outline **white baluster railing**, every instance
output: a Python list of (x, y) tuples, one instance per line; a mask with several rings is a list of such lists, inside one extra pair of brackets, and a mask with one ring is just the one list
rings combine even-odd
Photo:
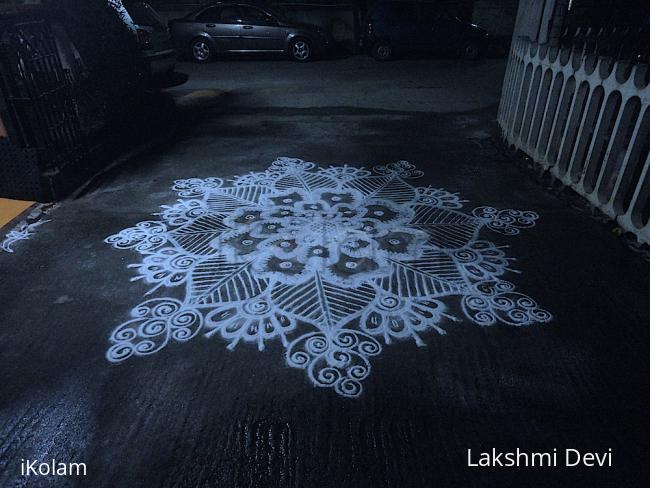
[(632, 65), (625, 61), (614, 62), (612, 58), (586, 54), (585, 48), (560, 49), (541, 46), (522, 38), (513, 42), (505, 78), (498, 119), (506, 141), (522, 151), (621, 225), (626, 230), (635, 234), (641, 242), (650, 243), (650, 89), (646, 77), (647, 65)]

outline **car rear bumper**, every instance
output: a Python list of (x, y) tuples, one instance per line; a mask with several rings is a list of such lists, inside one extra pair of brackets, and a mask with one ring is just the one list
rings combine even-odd
[(161, 51), (144, 51), (144, 58), (149, 67), (151, 73), (155, 75), (170, 72), (175, 68), (178, 56), (178, 51), (175, 49), (168, 49)]

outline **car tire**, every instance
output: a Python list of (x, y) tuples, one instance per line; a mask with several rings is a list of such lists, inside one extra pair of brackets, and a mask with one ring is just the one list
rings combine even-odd
[(313, 56), (313, 50), (312, 43), (308, 39), (302, 38), (295, 38), (290, 41), (288, 49), (288, 54), (291, 59), (298, 62), (307, 62), (312, 60)]
[(393, 49), (390, 44), (386, 41), (377, 41), (373, 46), (371, 52), (372, 57), (378, 61), (387, 61), (393, 58)]
[(475, 60), (479, 59), (482, 53), (481, 51), (481, 47), (478, 42), (474, 41), (467, 41), (463, 46), (461, 52), (461, 58), (468, 60)]
[(204, 38), (197, 38), (192, 41), (190, 48), (190, 54), (191, 58), (194, 62), (201, 63), (207, 63), (212, 59), (214, 50), (212, 46), (209, 41)]

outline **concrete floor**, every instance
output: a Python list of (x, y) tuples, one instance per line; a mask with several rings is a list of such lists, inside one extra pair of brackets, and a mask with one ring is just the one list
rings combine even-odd
[[(649, 267), (601, 225), (540, 187), (505, 157), (493, 132), (504, 62), (497, 59), (471, 63), (450, 60), (400, 61), (380, 65), (363, 57), (301, 65), (280, 61), (226, 61), (204, 66), (184, 65), (193, 81), (169, 92), (180, 104), (169, 133), (144, 153), (102, 176), (81, 197), (63, 203), (47, 217), (51, 220), (11, 255), (0, 253), (0, 349), (0, 486), (161, 487), (369, 487), (644, 486), (647, 463)], [(169, 187), (179, 178), (227, 177), (265, 169), (279, 156), (297, 157), (324, 166), (346, 164), (369, 167), (407, 159), (426, 173), (418, 184), (459, 192), (469, 208), (489, 206), (536, 211), (541, 216), (536, 226), (510, 238), (491, 232), (488, 239), (507, 250), (521, 274), (507, 272), (504, 276), (554, 315), (552, 322), (524, 327), (480, 327), (466, 320), (446, 325), (447, 335), (423, 334), (427, 347), (417, 347), (412, 341), (396, 342), (373, 359), (372, 372), (359, 399), (345, 398), (326, 388), (315, 388), (301, 372), (286, 366), (280, 341), (269, 342), (264, 353), (247, 343), (230, 352), (222, 339), (198, 337), (185, 344), (173, 344), (154, 355), (112, 365), (105, 358), (110, 334), (151, 289), (128, 265), (141, 261), (136, 251), (112, 249), (103, 239), (147, 219), (179, 198)], [(600, 452), (613, 449), (613, 467), (584, 469), (466, 468), (466, 452), (494, 449), (535, 451), (570, 448)], [(21, 458), (88, 463), (87, 478), (48, 479), (20, 477)], [(463, 318), (459, 304), (449, 300), (450, 313)]]
[(227, 62), (185, 67), (191, 71), (190, 80), (179, 90), (200, 90), (217, 88), (238, 95), (238, 105), (281, 108), (352, 107), (365, 109), (422, 112), (464, 112), (493, 106), (499, 102), (504, 64), (503, 59), (487, 59), (477, 62), (464, 63), (454, 59), (412, 59), (379, 64), (370, 57), (358, 56), (347, 58), (321, 61), (316, 63), (300, 64), (278, 59), (251, 60), (247, 59), (231, 60)]

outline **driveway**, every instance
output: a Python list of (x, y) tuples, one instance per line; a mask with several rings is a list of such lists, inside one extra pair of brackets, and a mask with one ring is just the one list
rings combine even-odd
[[(602, 225), (541, 186), (509, 160), (495, 135), (496, 111), (505, 61), (407, 60), (382, 64), (359, 57), (302, 65), (279, 60), (223, 61), (204, 66), (184, 65), (192, 81), (168, 92), (178, 105), (160, 139), (96, 180), (84, 193), (55, 207), (30, 239), (16, 243), (14, 254), (0, 253), (0, 348), (0, 486), (165, 487), (222, 487), (639, 486), (647, 451), (649, 266)], [(612, 468), (468, 468), (467, 453), (493, 450), (613, 452)], [(20, 475), (21, 458), (87, 463), (87, 477), (50, 478)]]
[(303, 64), (277, 59), (255, 60), (232, 60), (201, 65), (186, 65), (180, 68), (191, 72), (190, 81), (176, 91), (221, 90), (238, 96), (238, 105), (281, 108), (352, 107), (364, 109), (423, 112), (461, 112), (486, 108), (498, 104), (505, 63), (504, 59), (487, 59), (477, 62), (460, 62), (456, 60), (404, 60), (397, 62), (378, 63), (368, 56), (354, 57)]

